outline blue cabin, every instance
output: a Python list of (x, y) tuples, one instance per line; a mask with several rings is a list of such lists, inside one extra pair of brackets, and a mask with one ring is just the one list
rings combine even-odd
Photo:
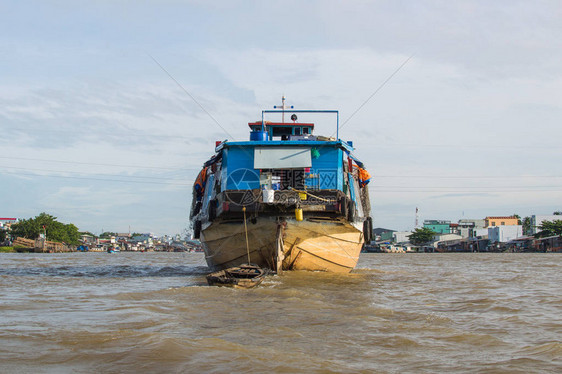
[(313, 135), (314, 123), (286, 123), (254, 122), (248, 124), (251, 130), (250, 141), (236, 142), (225, 142), (218, 145), (216, 151), (222, 152), (221, 183), (220, 191), (235, 190), (248, 190), (261, 189), (270, 187), (275, 190), (301, 189), (314, 190), (338, 190), (344, 192), (344, 155), (349, 155), (353, 149), (350, 144), (333, 138), (319, 137)]

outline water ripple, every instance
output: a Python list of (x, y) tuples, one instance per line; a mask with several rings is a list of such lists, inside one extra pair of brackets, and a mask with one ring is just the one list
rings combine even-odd
[(206, 286), (205, 276), (208, 272), (202, 254), (154, 253), (122, 253), (116, 256), (105, 254), (84, 254), (44, 255), (0, 254), (0, 372), (79, 373), (102, 372), (191, 372), (386, 373), (423, 373), (446, 372), (471, 373), (562, 373), (562, 314), (562, 296), (557, 285), (562, 284), (560, 255), (530, 254), (367, 254), (362, 256), (358, 268), (350, 275), (288, 271), (282, 276), (270, 276), (255, 290), (239, 290)]
[(185, 266), (181, 265), (171, 266), (133, 265), (104, 265), (102, 266), (65, 266), (43, 267), (0, 268), (0, 276), (33, 276), (62, 277), (123, 278), (146, 277), (163, 277), (186, 276), (198, 276), (208, 274), (210, 270), (205, 266)]

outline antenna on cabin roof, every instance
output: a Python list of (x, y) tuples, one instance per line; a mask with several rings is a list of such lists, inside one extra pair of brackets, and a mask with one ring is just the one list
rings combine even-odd
[(287, 106), (285, 105), (285, 101), (286, 99), (284, 95), (282, 97), (282, 105), (280, 106), (274, 106), (274, 109), (281, 109), (282, 111), (282, 123), (284, 123), (284, 111), (287, 109), (292, 109), (295, 107), (293, 106)]

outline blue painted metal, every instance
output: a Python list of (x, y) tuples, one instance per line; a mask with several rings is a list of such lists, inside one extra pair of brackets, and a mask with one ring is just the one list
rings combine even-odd
[(352, 154), (350, 153), (348, 153), (348, 155), (359, 167), (364, 168), (364, 164)]
[(253, 131), (251, 132), (250, 133), (250, 141), (267, 141), (268, 139), (268, 135), (267, 131)]
[(272, 141), (250, 141), (228, 142), (223, 143), (219, 146), (223, 149), (233, 146), (289, 146), (301, 146), (305, 147), (318, 146), (337, 146), (344, 149), (348, 152), (351, 152), (355, 149), (345, 142), (340, 140), (332, 141), (303, 140), (289, 140), (285, 141), (279, 140)]
[[(212, 194), (212, 188), (206, 188), (205, 192), (205, 196), (203, 199), (203, 203), (202, 210), (205, 211), (208, 209), (208, 205), (211, 200)], [(214, 185), (214, 178), (215, 178), (213, 174), (210, 174), (207, 180), (206, 186), (210, 186), (209, 187)]]
[(223, 162), (223, 167), (227, 170), (226, 179), (223, 175), (223, 185), (226, 190), (238, 190), (259, 189), (259, 179), (260, 171), (254, 169), (254, 152), (253, 147), (246, 147), (234, 146), (224, 151), (223, 158), (226, 162), (226, 166)]
[(312, 188), (327, 189), (336, 189), (343, 190), (343, 177), (342, 170), (343, 166), (342, 155), (342, 150), (333, 146), (326, 146), (322, 147), (316, 147), (320, 154), (318, 158), (312, 160), (311, 174), (317, 176), (311, 180), (307, 180), (307, 186)]
[(307, 179), (305, 183), (311, 188), (328, 189), (336, 189), (343, 191), (344, 178), (343, 169), (343, 153), (345, 150), (341, 142), (303, 141), (256, 141), (254, 142), (246, 142), (226, 143), (223, 149), (223, 162), (221, 179), (222, 181), (221, 190), (234, 190), (259, 189), (259, 180), (260, 170), (254, 168), (254, 150), (256, 146), (272, 145), (283, 146), (291, 145), (306, 148), (316, 148), (319, 154), (319, 158), (313, 158), (309, 174), (316, 177)]

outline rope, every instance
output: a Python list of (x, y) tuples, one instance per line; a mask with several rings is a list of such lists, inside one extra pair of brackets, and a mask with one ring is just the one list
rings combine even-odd
[(291, 187), (288, 189), (295, 191), (299, 193), (303, 193), (308, 195), (321, 201), (330, 202), (332, 202), (333, 201), (329, 199), (325, 199), (314, 195), (306, 191), (300, 190)]
[(247, 228), (246, 219), (246, 208), (244, 205), (243, 209), (244, 221), (244, 226), (246, 243), (248, 259), (248, 264), (250, 264), (251, 263), (250, 258), (250, 254), (248, 240)]

